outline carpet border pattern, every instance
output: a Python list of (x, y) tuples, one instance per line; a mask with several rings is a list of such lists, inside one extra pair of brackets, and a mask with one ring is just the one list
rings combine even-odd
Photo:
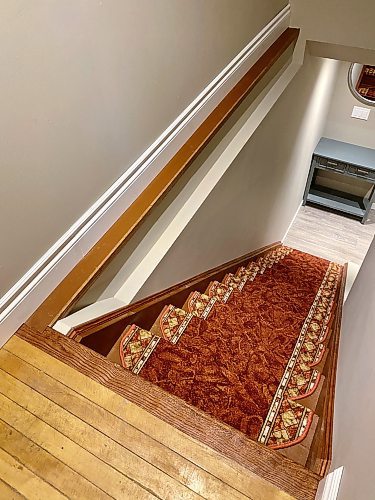
[[(310, 428), (314, 412), (299, 404), (286, 394), (291, 383), (294, 372), (299, 369), (301, 362), (301, 354), (306, 343), (315, 340), (317, 352), (321, 351), (321, 342), (327, 337), (329, 321), (342, 271), (342, 266), (331, 261), (301, 330), (300, 334), (280, 382), (258, 438), (259, 442), (275, 449), (285, 448), (296, 444), (305, 438)], [(293, 429), (295, 437), (291, 440), (287, 430), (288, 424), (292, 425), (294, 412), (300, 413), (303, 408), (303, 416), (298, 427)], [(314, 369), (312, 379), (308, 385), (308, 389), (304, 396), (312, 393), (316, 388), (319, 378)]]

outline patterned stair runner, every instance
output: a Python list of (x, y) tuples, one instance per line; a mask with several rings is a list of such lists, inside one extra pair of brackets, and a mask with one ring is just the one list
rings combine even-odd
[[(272, 290), (274, 301), (278, 285), (278, 271), (281, 277), (287, 266), (301, 265), (305, 272), (309, 272), (308, 266), (304, 266), (303, 254), (287, 247), (281, 246), (243, 267), (238, 268), (235, 274), (227, 274), (221, 282), (212, 281), (204, 292), (192, 292), (181, 309), (171, 305), (164, 307), (151, 329), (147, 331), (135, 325), (128, 326), (114, 348), (115, 360), (118, 352), (122, 366), (155, 382), (173, 376), (168, 371), (169, 363), (176, 363), (182, 353), (191, 352), (183, 364), (186, 377), (205, 377), (194, 372), (198, 357), (206, 359), (208, 366), (215, 357), (220, 358), (226, 343), (221, 328), (227, 315), (246, 319), (249, 305), (246, 301), (249, 296), (257, 298), (257, 290), (262, 282)], [(341, 266), (310, 256), (313, 264), (323, 276), (301, 328), (294, 341), (292, 351), (287, 360), (286, 365), (282, 365), (275, 352), (278, 376), (278, 385), (272, 384), (273, 392), (259, 380), (259, 387), (263, 387), (261, 398), (268, 400), (268, 412), (262, 417), (249, 416), (248, 420), (260, 421), (261, 425), (251, 425), (244, 416), (238, 427), (243, 432), (254, 434), (253, 428), (258, 428), (257, 434), (249, 436), (275, 449), (290, 447), (297, 444), (306, 437), (314, 418), (314, 411), (298, 402), (316, 393), (323, 379), (317, 367), (326, 357), (326, 343), (328, 342), (335, 296), (342, 270)], [(253, 406), (250, 401), (252, 397), (246, 394), (246, 384), (236, 371), (229, 372), (223, 367), (225, 378), (213, 374), (206, 380), (214, 395), (218, 391), (217, 405), (221, 405), (220, 391), (228, 391), (227, 380), (235, 387), (239, 398), (249, 399), (249, 409)], [(208, 328), (215, 342), (208, 342), (195, 353), (188, 341), (202, 340)], [(254, 355), (248, 334), (259, 326), (255, 324), (243, 334), (250, 343), (240, 344), (234, 356), (247, 349), (249, 358)], [(224, 410), (220, 411), (221, 419), (236, 427)], [(183, 397), (173, 385), (167, 383), (165, 388)], [(282, 269), (279, 265), (287, 256), (292, 256)], [(271, 329), (273, 318), (265, 317), (264, 324), (270, 323)], [(205, 404), (200, 400), (187, 402), (201, 406)], [(236, 326), (231, 324), (230, 331), (237, 335)], [(225, 319), (218, 323), (216, 318), (221, 315)], [(215, 408), (207, 410), (215, 415)], [(239, 357), (238, 366), (243, 361)], [(262, 315), (262, 308), (257, 312)], [(284, 366), (281, 372), (279, 366)]]

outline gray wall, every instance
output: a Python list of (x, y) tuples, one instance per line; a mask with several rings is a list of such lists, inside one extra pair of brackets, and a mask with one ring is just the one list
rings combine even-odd
[(187, 0), (2, 0), (0, 10), (0, 90), (0, 163), (2, 177), (0, 187), (1, 244), (0, 249), (0, 295), (8, 289), (134, 161), (243, 47), (288, 1), (280, 0)]
[(302, 68), (238, 156), (138, 294), (138, 299), (259, 247), (281, 239), (284, 235), (301, 201), (313, 149), (321, 136), (336, 73), (337, 62), (307, 56)]
[(341, 61), (335, 85), (335, 91), (327, 118), (324, 135), (333, 139), (356, 144), (371, 148), (375, 148), (375, 107), (371, 107), (370, 116), (368, 121), (359, 120), (351, 117), (353, 106), (369, 107), (356, 100), (350, 91), (347, 83), (348, 71), (351, 63)]
[(340, 345), (338, 365), (335, 407), (333, 453), (332, 470), (344, 465), (344, 473), (340, 489), (339, 500), (369, 500), (374, 498), (375, 436), (374, 428), (375, 416), (375, 302), (375, 241), (373, 241), (344, 307), (344, 314)]
[(352, 47), (357, 47), (371, 49), (375, 49), (375, 40), (373, 27), (373, 23), (375, 15), (375, 2), (370, 0), (291, 0), (292, 16), (291, 25), (302, 28), (302, 36), (307, 40), (314, 40)]

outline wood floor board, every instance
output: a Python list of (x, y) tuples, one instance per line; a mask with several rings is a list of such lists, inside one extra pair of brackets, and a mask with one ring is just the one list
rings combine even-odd
[(40, 500), (48, 498), (50, 500), (59, 500), (68, 498), (49, 484), (41, 479), (18, 461), (11, 455), (1, 448), (0, 449), (0, 467), (2, 479), (8, 483), (11, 487), (15, 488), (28, 499), (33, 500)]
[(1, 448), (15, 458), (19, 462), (43, 480), (47, 482), (59, 491), (64, 493), (69, 498), (78, 500), (82, 498), (108, 499), (112, 498), (72, 469), (64, 464), (11, 426), (0, 420), (0, 432)]
[[(128, 478), (106, 464), (55, 429), (5, 396), (0, 393), (1, 416), (2, 420), (55, 457), (114, 498), (135, 498), (145, 500), (155, 499), (156, 497)], [(14, 488), (18, 490), (16, 482)], [(1, 474), (3, 468), (0, 466)]]
[(6, 500), (23, 500), (26, 498), (25, 497), (15, 490), (9, 485), (7, 483), (0, 479), (0, 498)]
[[(153, 440), (182, 457), (219, 480), (246, 495), (251, 492), (253, 498), (260, 498), (266, 500), (276, 498), (275, 487), (257, 477), (236, 463), (221, 455), (212, 449), (192, 439), (185, 434), (137, 406), (111, 391), (60, 361), (49, 356), (40, 350), (21, 339), (15, 336), (8, 343), (5, 347), (7, 351), (25, 359), (36, 368), (65, 384), (71, 389), (100, 406), (104, 406), (108, 412), (152, 438)], [(279, 498), (290, 498), (288, 494), (280, 494)], [(201, 477), (201, 472), (196, 473), (197, 477)], [(45, 363), (49, 358), (52, 362)]]
[(3, 349), (0, 353), (0, 365), (8, 373), (37, 391), (96, 429), (108, 436), (114, 441), (141, 457), (197, 493), (206, 497), (213, 491), (224, 498), (243, 499), (247, 497), (203, 470), (197, 467), (177, 453), (173, 451), (105, 409), (90, 401), (83, 396), (9, 352)]
[(63, 434), (84, 449), (95, 455), (112, 468), (125, 475), (130, 479), (146, 488), (159, 498), (171, 498), (175, 495), (182, 499), (196, 500), (199, 496), (164, 472), (128, 450), (102, 432), (85, 423), (66, 409), (60, 406), (22, 382), (0, 369), (0, 389), (1, 393), (14, 401), (20, 402), (19, 404), (40, 419)]
[(375, 233), (375, 209), (371, 210), (368, 221), (363, 225), (357, 220), (338, 214), (307, 205), (301, 207), (284, 241), (284, 244), (292, 247), (342, 264), (349, 261), (361, 265), (367, 252)]

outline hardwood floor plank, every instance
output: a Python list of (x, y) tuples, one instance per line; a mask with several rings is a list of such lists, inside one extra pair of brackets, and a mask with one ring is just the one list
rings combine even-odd
[(338, 214), (307, 205), (301, 207), (284, 241), (284, 244), (300, 250), (340, 263), (344, 263), (348, 261), (361, 265), (367, 252), (375, 233), (375, 209), (371, 210), (367, 223), (363, 225), (357, 220)]
[(39, 446), (54, 456), (107, 493), (114, 498), (135, 498), (145, 500), (155, 499), (156, 497), (147, 491), (124, 475), (115, 470), (93, 455), (85, 450), (56, 430), (5, 396), (0, 393), (0, 398), (1, 416), (4, 421)]
[(13, 428), (0, 419), (0, 437), (2, 449), (14, 457), (19, 462), (37, 476), (46, 481), (60, 492), (72, 499), (92, 498), (99, 499), (108, 499), (112, 498), (67, 466)]
[(90, 401), (76, 392), (9, 352), (0, 350), (0, 366), (8, 373), (43, 395), (112, 439), (166, 473), (200, 495), (207, 497), (214, 492), (216, 498), (223, 498), (243, 499), (247, 497), (185, 459), (181, 456), (105, 409)]
[(167, 498), (196, 499), (201, 497), (169, 476), (161, 470), (155, 467), (117, 443), (101, 432), (86, 424), (74, 415), (10, 375), (0, 369), (0, 392), (19, 404), (39, 418), (53, 427), (80, 446), (95, 455), (113, 468), (149, 490), (156, 496)]
[(34, 346), (15, 336), (5, 346), (6, 350), (26, 360), (36, 368), (59, 380), (71, 389), (81, 394), (91, 401), (105, 408), (109, 412), (143, 432), (149, 435), (156, 441), (166, 446), (213, 476), (218, 478), (223, 482), (237, 489), (245, 495), (251, 493), (251, 497), (258, 500), (284, 499), (291, 498), (288, 494), (282, 492), (269, 483), (256, 476), (241, 466), (208, 447), (194, 440), (182, 432), (130, 402), (126, 401), (122, 397), (58, 360), (50, 356)]
[(10, 486), (6, 483), (0, 479), (0, 498), (4, 500), (23, 500), (26, 498)]
[(2, 479), (8, 483), (12, 487), (18, 491), (28, 499), (31, 500), (46, 500), (44, 499), (55, 500), (66, 499), (67, 497), (62, 494), (50, 485), (41, 479), (21, 464), (13, 457), (1, 448), (0, 449), (0, 469)]

